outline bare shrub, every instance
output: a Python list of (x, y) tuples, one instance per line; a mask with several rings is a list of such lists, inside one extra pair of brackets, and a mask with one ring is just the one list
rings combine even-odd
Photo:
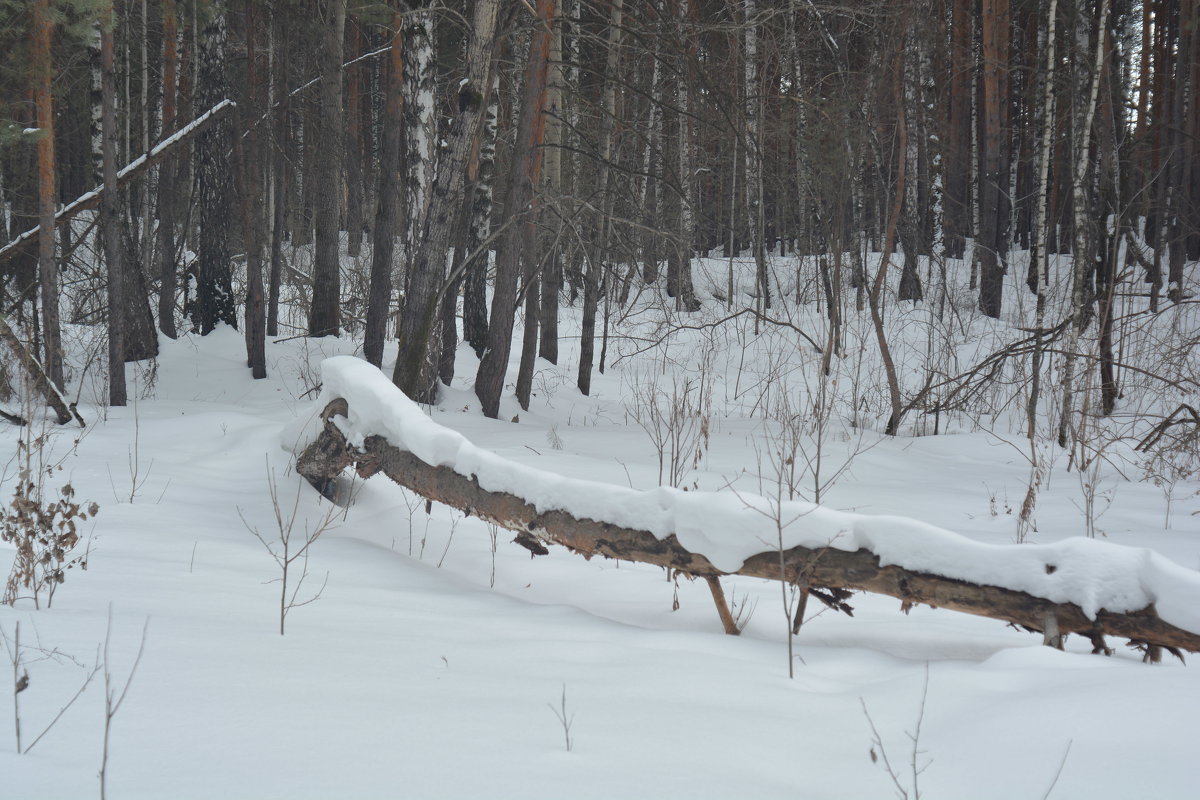
[(330, 508), (312, 525), (306, 521), (301, 535), (296, 529), (299, 513), (300, 496), (304, 489), (302, 485), (297, 485), (296, 495), (289, 509), (285, 510), (280, 504), (279, 489), (273, 470), (268, 468), (268, 485), (274, 515), (275, 529), (269, 537), (248, 522), (240, 508), (238, 512), (245, 527), (262, 545), (279, 567), (280, 576), (273, 580), (280, 582), (279, 621), (280, 635), (284, 635), (286, 616), (294, 608), (307, 605), (319, 599), (325, 587), (325, 583), (312, 595), (305, 599), (300, 599), (299, 593), (308, 574), (308, 559), (311, 546), (325, 532), (334, 527), (333, 521), (337, 513), (336, 507)]

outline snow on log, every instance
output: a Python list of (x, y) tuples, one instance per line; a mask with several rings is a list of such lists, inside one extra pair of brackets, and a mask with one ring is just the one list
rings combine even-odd
[(342, 356), (323, 362), (322, 426), (314, 422), (301, 444), (298, 472), (320, 488), (352, 464), (363, 477), (380, 472), (416, 493), (519, 532), (516, 542), (538, 550), (541, 543), (562, 545), (587, 557), (597, 555), (664, 566), (704, 578), (732, 574), (790, 582), (813, 589), (861, 590), (900, 598), (903, 608), (923, 604), (998, 619), (1046, 634), (1048, 641), (1068, 632), (1087, 636), (1100, 652), (1106, 635), (1127, 638), (1156, 658), (1160, 650), (1200, 652), (1200, 575), (1152, 551), (1076, 537), (1047, 545), (987, 545), (911, 519), (840, 512), (804, 502), (781, 502), (741, 492), (685, 492), (665, 487), (644, 491), (566, 477), (504, 459), (433, 421), (374, 367), (357, 358)]

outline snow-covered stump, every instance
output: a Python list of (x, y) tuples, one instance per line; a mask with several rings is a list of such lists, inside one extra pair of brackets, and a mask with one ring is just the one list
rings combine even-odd
[(1121, 637), (1144, 650), (1147, 660), (1158, 660), (1163, 649), (1181, 657), (1183, 651), (1200, 652), (1200, 576), (1148, 550), (1074, 538), (1050, 545), (987, 545), (905, 518), (848, 514), (797, 501), (774, 508), (762, 497), (732, 493), (683, 492), (665, 488), (643, 491), (567, 478), (505, 460), (432, 421), (375, 368), (353, 357), (337, 357), (324, 362), (322, 426), (310, 436), (296, 466), (300, 474), (323, 492), (351, 464), (363, 478), (380, 473), (420, 495), (517, 532), (515, 541), (535, 553), (545, 553), (545, 544), (558, 544), (589, 558), (596, 555), (663, 566), (710, 580), (732, 574), (800, 584), (824, 602), (844, 612), (849, 591), (864, 591), (896, 597), (905, 611), (918, 603), (996, 619), (1043, 634), (1046, 644), (1059, 647), (1063, 636), (1073, 633), (1088, 637), (1095, 652), (1108, 653), (1105, 636)]

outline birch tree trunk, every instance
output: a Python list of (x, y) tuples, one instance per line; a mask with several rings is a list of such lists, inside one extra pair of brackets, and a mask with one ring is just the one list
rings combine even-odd
[[(1070, 443), (1070, 429), (1074, 411), (1077, 350), (1082, 333), (1088, 321), (1091, 298), (1087, 289), (1095, 244), (1088, 218), (1089, 205), (1087, 192), (1090, 170), (1091, 131), (1096, 109), (1105, 53), (1105, 29), (1110, 0), (1103, 0), (1097, 17), (1095, 50), (1088, 94), (1074, 116), (1074, 132), (1072, 193), (1074, 209), (1074, 234), (1071, 309), (1071, 321), (1063, 355), (1061, 414), (1058, 427), (1058, 445), (1064, 448)], [(1089, 26), (1086, 15), (1078, 8), (1075, 33), (1081, 55), (1087, 52)], [(1081, 77), (1087, 74), (1087, 66), (1081, 66)], [(1074, 86), (1076, 92), (1083, 86)], [(1076, 64), (1087, 64), (1081, 60)]]
[(494, 175), (498, 126), (498, 103), (497, 99), (499, 70), (494, 67), (489, 92), (489, 97), (481, 134), (477, 182), (470, 196), (471, 212), (464, 248), (464, 255), (471, 258), (465, 264), (463, 322), (463, 338), (475, 351), (477, 356), (481, 358), (486, 347), (488, 330), (488, 311), (486, 303), (486, 281), (489, 263), (489, 248), (484, 248), (484, 243), (490, 236)]
[(1050, 0), (1047, 22), (1045, 71), (1043, 75), (1042, 124), (1037, 186), (1038, 196), (1034, 222), (1034, 240), (1030, 256), (1036, 276), (1035, 344), (1031, 356), (1031, 370), (1030, 391), (1026, 409), (1028, 439), (1033, 441), (1036, 434), (1037, 407), (1040, 399), (1041, 375), (1043, 352), (1041, 336), (1045, 326), (1046, 304), (1049, 275), (1049, 255), (1047, 249), (1046, 234), (1049, 223), (1047, 216), (1048, 179), (1051, 158), (1055, 112), (1055, 81), (1057, 62), (1056, 33), (1057, 23), (1057, 0)]
[(486, 107), (499, 0), (480, 0), (476, 3), (468, 51), (466, 75), (458, 85), (457, 113), (446, 136), (446, 145), (438, 162), (436, 177), (421, 232), (409, 259), (408, 284), (400, 320), (398, 354), (392, 381), (417, 402), (436, 402), (441, 335), (437, 322), (441, 298), (447, 287), (446, 264), (454, 226), (460, 208), (467, 163)]

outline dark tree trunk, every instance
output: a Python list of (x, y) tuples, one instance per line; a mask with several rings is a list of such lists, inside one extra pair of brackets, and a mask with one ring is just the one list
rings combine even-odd
[[(159, 329), (165, 336), (174, 339), (177, 335), (175, 320), (175, 297), (177, 285), (177, 272), (175, 254), (175, 211), (178, 206), (176, 182), (176, 158), (167, 158), (160, 167), (158, 179), (157, 210), (158, 218), (157, 239), (160, 281), (158, 303)], [(165, 139), (176, 130), (177, 35), (176, 0), (162, 0), (163, 65), (162, 134)]]
[(398, 221), (400, 150), (402, 145), (404, 65), (403, 44), (403, 15), (398, 9), (393, 12), (393, 31), (383, 78), (385, 105), (380, 157), (380, 172), (377, 213), (373, 230), (372, 260), (364, 337), (364, 357), (377, 367), (381, 366), (391, 299), (393, 260)]
[(314, 206), (315, 243), (313, 273), (312, 300), (308, 330), (310, 337), (337, 336), (340, 332), (340, 297), (339, 220), (341, 206), (342, 156), (342, 58), (346, 5), (346, 0), (322, 0), (318, 5), (317, 16), (321, 26), (321, 40), (319, 61), (321, 74), (319, 86), (320, 110), (317, 126), (321, 151), (311, 171), (317, 194)]
[(245, 61), (241, 74), (243, 82), (239, 107), (240, 129), (245, 133), (234, 137), (234, 159), (239, 187), (243, 243), (245, 248), (247, 277), (245, 311), (245, 333), (248, 365), (254, 379), (266, 378), (265, 343), (265, 310), (262, 253), (263, 227), (261, 150), (256, 115), (265, 104), (261, 83), (262, 72), (256, 41), (258, 26), (257, 3), (245, 2), (241, 16)]
[(963, 258), (965, 251), (965, 239), (971, 235), (971, 116), (972, 112), (971, 73), (972, 56), (971, 52), (973, 12), (971, 0), (952, 0), (950, 59), (946, 140), (944, 162), (944, 236), (946, 257)]
[(48, 0), (35, 0), (33, 11), (33, 50), (34, 98), (40, 135), (37, 142), (38, 206), (39, 231), (38, 236), (38, 264), (42, 307), (43, 365), (48, 378), (59, 390), (63, 388), (63, 357), (60, 331), (58, 266), (55, 257), (55, 203), (56, 199), (54, 121), (51, 86), (52, 76), (52, 61), (51, 44), (53, 24)]
[(124, 296), (121, 290), (124, 285), (123, 268), (124, 251), (120, 243), (117, 174), (114, 48), (112, 25), (112, 2), (106, 4), (100, 26), (102, 85), (102, 165), (104, 188), (100, 211), (100, 220), (104, 254), (107, 267), (109, 405), (124, 406), (127, 401), (124, 350)]
[[(361, 64), (354, 64), (346, 70), (345, 149), (344, 157), (346, 181), (346, 225), (348, 244), (348, 255), (356, 258), (360, 255), (363, 230), (363, 207), (361, 82), (363, 70)], [(361, 35), (358, 21), (352, 19), (348, 27), (349, 50), (346, 54), (346, 60), (354, 60), (361, 52)]]
[[(236, 312), (233, 294), (228, 239), (232, 224), (233, 196), (227, 158), (233, 144), (229, 128), (223, 123), (201, 132), (196, 149), (196, 166), (199, 188), (199, 233), (197, 294), (192, 316), (194, 327), (205, 336), (222, 323), (237, 327)], [(198, 99), (203, 107), (210, 107), (225, 97), (228, 85), (225, 77), (226, 39), (225, 3), (215, 3), (214, 15), (204, 30), (197, 85)]]
[(522, 99), (510, 185), (505, 207), (510, 219), (497, 251), (495, 287), (489, 325), (488, 343), (478, 369), (475, 390), (486, 416), (496, 419), (510, 354), (524, 228), (534, 200), (534, 189), (538, 182), (545, 128), (544, 106), (547, 84), (551, 30), (556, 12), (556, 0), (537, 0), (537, 24), (531, 36), (526, 78)]
[(982, 0), (982, 53), (981, 77), (983, 108), (979, 120), (981, 161), (983, 168), (980, 183), (980, 227), (976, 253), (980, 267), (979, 284), (979, 309), (985, 315), (998, 318), (1001, 312), (1003, 284), (1006, 267), (1009, 208), (1009, 100), (1007, 66), (1009, 54), (1011, 0)]

